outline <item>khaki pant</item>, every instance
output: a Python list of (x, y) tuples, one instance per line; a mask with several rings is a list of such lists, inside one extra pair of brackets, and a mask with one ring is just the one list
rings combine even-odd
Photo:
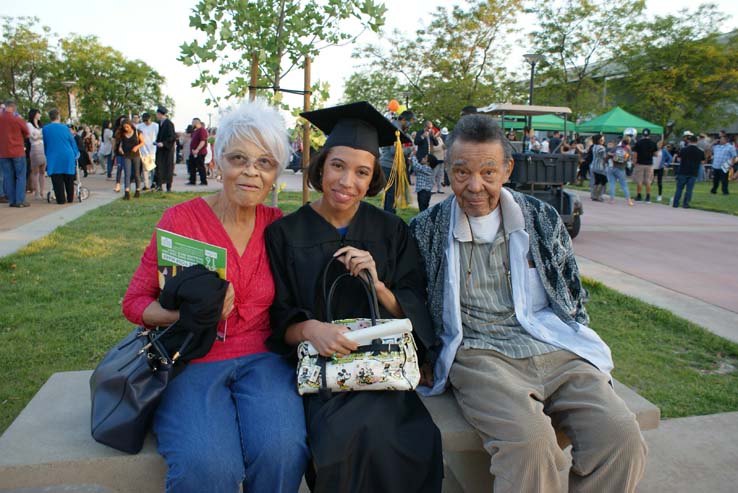
[(640, 164), (636, 164), (634, 168), (633, 177), (633, 182), (639, 185), (644, 185), (649, 186), (653, 179), (653, 169), (651, 164), (644, 165)]
[(634, 492), (637, 484), (644, 474), (647, 449), (634, 416), (610, 386), (606, 375), (568, 351), (560, 351), (524, 359), (512, 359), (492, 350), (460, 349), (450, 372), (450, 380), (457, 400), (466, 419), (480, 433), (486, 450), (491, 455), (490, 470), (495, 477), (494, 492), (565, 492), (560, 473), (567, 465), (566, 457), (558, 445), (554, 428), (562, 431), (571, 439), (573, 464), (569, 473), (569, 490), (575, 492)]

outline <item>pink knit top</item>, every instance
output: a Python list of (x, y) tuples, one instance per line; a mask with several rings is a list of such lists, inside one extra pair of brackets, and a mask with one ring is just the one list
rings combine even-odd
[[(205, 200), (198, 198), (169, 208), (162, 217), (157, 227), (185, 236), (222, 247), (227, 249), (227, 280), (233, 284), (235, 295), (234, 309), (227, 320), (225, 342), (216, 340), (208, 354), (194, 362), (219, 361), (267, 351), (265, 342), (270, 333), (269, 309), (274, 297), (274, 285), (264, 241), (264, 231), (267, 226), (282, 216), (281, 210), (261, 205), (257, 206), (254, 230), (242, 257), (237, 251), (222, 224)], [(123, 301), (123, 312), (126, 318), (134, 324), (143, 325), (143, 311), (154, 301), (158, 299), (159, 293), (156, 253), (156, 238), (154, 234), (130, 283)]]

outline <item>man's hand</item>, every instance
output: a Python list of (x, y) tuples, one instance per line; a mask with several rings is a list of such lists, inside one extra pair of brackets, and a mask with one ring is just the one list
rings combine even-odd
[(434, 382), (433, 370), (429, 362), (425, 362), (420, 368), (420, 378), (419, 385), (427, 386), (428, 387), (432, 387)]

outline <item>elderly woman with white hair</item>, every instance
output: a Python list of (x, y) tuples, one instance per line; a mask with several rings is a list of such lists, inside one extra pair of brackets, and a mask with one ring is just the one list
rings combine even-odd
[[(158, 228), (225, 248), (227, 252), (227, 279), (229, 283), (221, 311), (221, 324), (227, 324), (226, 339), (215, 341), (203, 357), (193, 360), (168, 386), (154, 417), (153, 429), (158, 438), (159, 450), (168, 465), (166, 489), (171, 492), (237, 492), (243, 483), (243, 491), (297, 492), (308, 460), (303, 405), (295, 387), (294, 366), (287, 358), (269, 351), (264, 343), (271, 332), (269, 314), (275, 291), (264, 239), (264, 229), (281, 216), (281, 211), (261, 204), (289, 159), (289, 144), (283, 120), (274, 109), (258, 101), (243, 105), (222, 117), (215, 145), (215, 155), (223, 170), (223, 189), (212, 195), (196, 198), (168, 209), (158, 223)], [(180, 320), (180, 310), (168, 310), (160, 304), (155, 235), (144, 253), (141, 263), (130, 284), (123, 303), (124, 314), (131, 322), (149, 327), (166, 326)]]

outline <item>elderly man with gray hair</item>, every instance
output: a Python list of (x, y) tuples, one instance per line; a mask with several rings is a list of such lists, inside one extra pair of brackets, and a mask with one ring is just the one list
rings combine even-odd
[(611, 387), (612, 358), (609, 348), (588, 325), (589, 319), (584, 307), (586, 292), (582, 286), (569, 235), (555, 208), (532, 197), (503, 187), (514, 167), (513, 149), (498, 126), (487, 115), (463, 115), (447, 141), (447, 168), (454, 195), (417, 216), (410, 225), (423, 257), (428, 283), (428, 300), (438, 344), (430, 387), (418, 388), (425, 395), (441, 394), (449, 382), (466, 419), (478, 431), (490, 456), (495, 493), (524, 491), (559, 492), (567, 489), (560, 473), (566, 465), (565, 455), (557, 444), (556, 429), (565, 433), (573, 445), (568, 485), (569, 491), (608, 492), (633, 492), (645, 469), (646, 446), (634, 416)]

